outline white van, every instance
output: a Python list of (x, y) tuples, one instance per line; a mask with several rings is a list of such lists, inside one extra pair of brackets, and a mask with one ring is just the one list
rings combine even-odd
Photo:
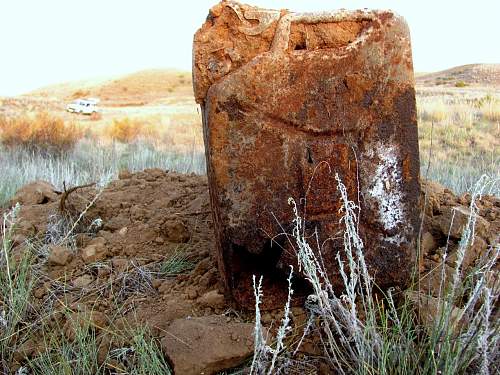
[(78, 99), (67, 105), (66, 110), (72, 113), (79, 113), (83, 114), (90, 115), (99, 111), (97, 105), (100, 99), (91, 98), (86, 99)]

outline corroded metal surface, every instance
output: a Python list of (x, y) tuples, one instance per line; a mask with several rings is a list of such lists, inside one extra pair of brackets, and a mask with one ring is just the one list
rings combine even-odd
[[(414, 245), (418, 224), (419, 162), (413, 72), (408, 28), (403, 20), (389, 11), (362, 11), (307, 14), (261, 9), (227, 1), (214, 6), (194, 39), (193, 68), (195, 98), (202, 108), (210, 191), (218, 246), (217, 253), (219, 266), (227, 290), (242, 307), (254, 306), (251, 274), (264, 274), (266, 296), (264, 308), (279, 306), (286, 294), (285, 280), (289, 264), (294, 264), (294, 254), (285, 236), (275, 236), (284, 231), (289, 232), (293, 216), (287, 201), (290, 196), (300, 203), (310, 230), (318, 229), (325, 264), (336, 287), (341, 286), (335, 255), (342, 250), (342, 228), (339, 222), (340, 197), (334, 177), (337, 172), (348, 190), (349, 198), (361, 206), (359, 229), (365, 244), (365, 256), (377, 283), (382, 287), (406, 284), (414, 257)], [(300, 295), (300, 282), (295, 286)]]

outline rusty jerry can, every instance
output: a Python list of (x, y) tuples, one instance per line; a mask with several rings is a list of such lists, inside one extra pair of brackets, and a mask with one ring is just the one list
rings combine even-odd
[[(419, 218), (419, 162), (414, 81), (409, 33), (406, 23), (390, 11), (345, 11), (318, 13), (295, 13), (257, 8), (224, 0), (211, 9), (206, 21), (195, 35), (193, 50), (193, 82), (196, 101), (201, 105), (209, 184), (217, 247), (216, 256), (226, 291), (242, 308), (254, 307), (252, 275), (264, 275), (264, 309), (280, 307), (286, 298), (289, 264), (296, 264), (295, 255), (284, 232), (290, 233), (294, 216), (287, 200), (293, 197), (306, 218), (308, 235), (317, 230), (324, 263), (334, 287), (342, 288), (336, 255), (343, 252), (343, 227), (339, 222), (340, 196), (334, 176), (337, 172), (347, 189), (349, 199), (360, 206), (359, 234), (365, 245), (365, 258), (371, 274), (380, 287), (403, 286), (408, 282), (414, 262)], [(307, 294), (307, 283), (301, 283), (299, 274), (294, 286), (296, 296)]]

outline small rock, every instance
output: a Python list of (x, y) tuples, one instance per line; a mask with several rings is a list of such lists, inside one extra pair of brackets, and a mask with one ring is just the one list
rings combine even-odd
[(22, 205), (27, 205), (44, 204), (53, 201), (57, 200), (58, 196), (57, 192), (55, 187), (49, 183), (44, 181), (36, 181), (26, 185), (19, 189), (11, 200), (11, 205), (18, 203)]
[(104, 238), (100, 238), (99, 241), (94, 241), (98, 239), (94, 239), (90, 244), (81, 250), (81, 257), (85, 263), (92, 263), (103, 260), (108, 256), (108, 251), (106, 247), (103, 243), (105, 241)]
[(176, 281), (172, 280), (166, 280), (162, 282), (161, 286), (158, 287), (158, 291), (163, 294), (164, 294), (170, 291), (174, 285)]
[(36, 350), (37, 346), (34, 340), (33, 339), (29, 339), (23, 343), (16, 348), (14, 352), (14, 356), (13, 356), (15, 361), (20, 362), (32, 356)]
[(63, 328), (63, 332), (68, 340), (72, 341), (76, 338), (76, 334), (78, 329), (82, 330), (89, 329), (102, 329), (107, 327), (108, 323), (107, 317), (102, 313), (98, 311), (84, 310), (86, 311), (82, 311), (76, 312), (70, 315)]
[(98, 364), (102, 365), (106, 360), (108, 356), (108, 354), (111, 348), (111, 345), (112, 341), (108, 334), (104, 334), (100, 339), (99, 345), (98, 348), (97, 360)]
[(217, 280), (217, 270), (218, 269), (214, 268), (201, 275), (201, 276), (198, 282), (200, 286), (204, 288), (208, 288), (216, 284)]
[(440, 197), (444, 194), (445, 187), (436, 182), (428, 180), (422, 180), (422, 190), (426, 196), (427, 200), (426, 209), (426, 213), (430, 216), (436, 215), (441, 213)]
[[(455, 306), (449, 306), (448, 302), (422, 293), (416, 292), (407, 292), (410, 300), (415, 304), (420, 306), (419, 311), (419, 318), (422, 324), (431, 332), (433, 331), (436, 324), (435, 320), (440, 318), (440, 311), (442, 308), (447, 309), (451, 307), (450, 322), (453, 330), (458, 334), (458, 330), (463, 322), (458, 321), (458, 318), (463, 315), (461, 309)], [(442, 307), (444, 303), (446, 307)]]
[(129, 264), (129, 263), (128, 259), (124, 258), (114, 258), (111, 260), (113, 268), (118, 272), (120, 272), (124, 271), (128, 268)]
[[(452, 280), (452, 276), (454, 272), (454, 269), (445, 263), (440, 261), (436, 261), (426, 260), (424, 263), (426, 271), (420, 282), (421, 289), (431, 295), (437, 296), (441, 293), (448, 288)], [(444, 279), (442, 276), (444, 271)]]
[(122, 227), (118, 232), (119, 235), (121, 236), (125, 236), (127, 234), (128, 230), (128, 228), (126, 227)]
[(224, 295), (220, 294), (217, 290), (212, 290), (208, 292), (199, 297), (197, 301), (201, 306), (205, 307), (209, 307), (215, 309), (223, 308), (225, 305), (225, 300)]
[(166, 239), (171, 242), (178, 243), (186, 243), (190, 238), (190, 234), (186, 225), (182, 222), (178, 220), (169, 220), (164, 223), (162, 227), (162, 231)]
[(118, 177), (120, 180), (127, 179), (131, 178), (132, 175), (130, 171), (126, 170), (121, 170), (118, 175)]
[(435, 242), (434, 238), (430, 232), (426, 232), (422, 235), (421, 242), (421, 252), (424, 256), (430, 253), (436, 249), (437, 247), (436, 240)]
[(33, 292), (35, 298), (40, 299), (45, 295), (47, 291), (45, 287), (40, 287), (35, 290), (34, 293)]
[(198, 296), (198, 292), (195, 286), (188, 286), (190, 287), (186, 288), (186, 291), (185, 291), (189, 299), (193, 300), (197, 298)]
[[(462, 233), (468, 222), (471, 212), (468, 208), (461, 206), (456, 206), (448, 210), (439, 218), (439, 225), (443, 234), (448, 235), (453, 238), (458, 239), (462, 238)], [(477, 236), (486, 237), (490, 224), (483, 218), (477, 215), (475, 226), (475, 235)]]
[(48, 262), (50, 265), (54, 265), (63, 266), (69, 263), (71, 260), (73, 256), (71, 250), (64, 246), (52, 245), (49, 248), (49, 253)]
[[(477, 259), (484, 255), (487, 250), (488, 246), (486, 242), (480, 237), (476, 237), (473, 244), (466, 249), (464, 255), (461, 267), (463, 269), (467, 269), (474, 264)], [(456, 248), (448, 257), (446, 261), (450, 266), (455, 267), (458, 256), (458, 252)]]
[(197, 264), (192, 273), (193, 276), (202, 275), (204, 274), (213, 266), (212, 261), (209, 257), (203, 259)]
[(75, 287), (82, 288), (86, 287), (91, 284), (94, 280), (93, 276), (88, 274), (85, 274), (73, 280), (73, 286)]
[(161, 342), (162, 348), (172, 364), (176, 374), (190, 375), (213, 374), (223, 370), (236, 367), (245, 361), (251, 354), (253, 350), (252, 336), (254, 327), (252, 323), (226, 323), (224, 317), (218, 316), (209, 316), (207, 317), (174, 320), (168, 328), (167, 333)]
[(109, 266), (105, 265), (107, 266), (99, 267), (97, 273), (98, 278), (105, 278), (110, 275), (111, 271), (109, 267)]
[(270, 324), (273, 320), (273, 319), (272, 315), (268, 312), (264, 312), (262, 316), (261, 315), (261, 320), (263, 324)]
[(97, 311), (94, 310), (86, 313), (93, 326), (100, 329), (104, 328), (107, 326), (108, 320), (105, 314), (101, 312)]
[(153, 288), (157, 289), (162, 285), (163, 281), (164, 280), (158, 279), (154, 279), (153, 278), (152, 283)]
[(106, 239), (103, 237), (99, 237), (101, 236), (97, 237), (96, 237), (90, 240), (89, 245), (93, 245), (104, 246), (106, 243)]

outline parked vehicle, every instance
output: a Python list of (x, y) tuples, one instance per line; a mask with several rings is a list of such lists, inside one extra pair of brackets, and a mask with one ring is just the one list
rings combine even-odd
[(91, 98), (86, 99), (78, 99), (67, 105), (66, 110), (72, 113), (79, 113), (87, 115), (91, 115), (100, 111), (97, 106), (98, 102), (99, 104), (99, 99)]

